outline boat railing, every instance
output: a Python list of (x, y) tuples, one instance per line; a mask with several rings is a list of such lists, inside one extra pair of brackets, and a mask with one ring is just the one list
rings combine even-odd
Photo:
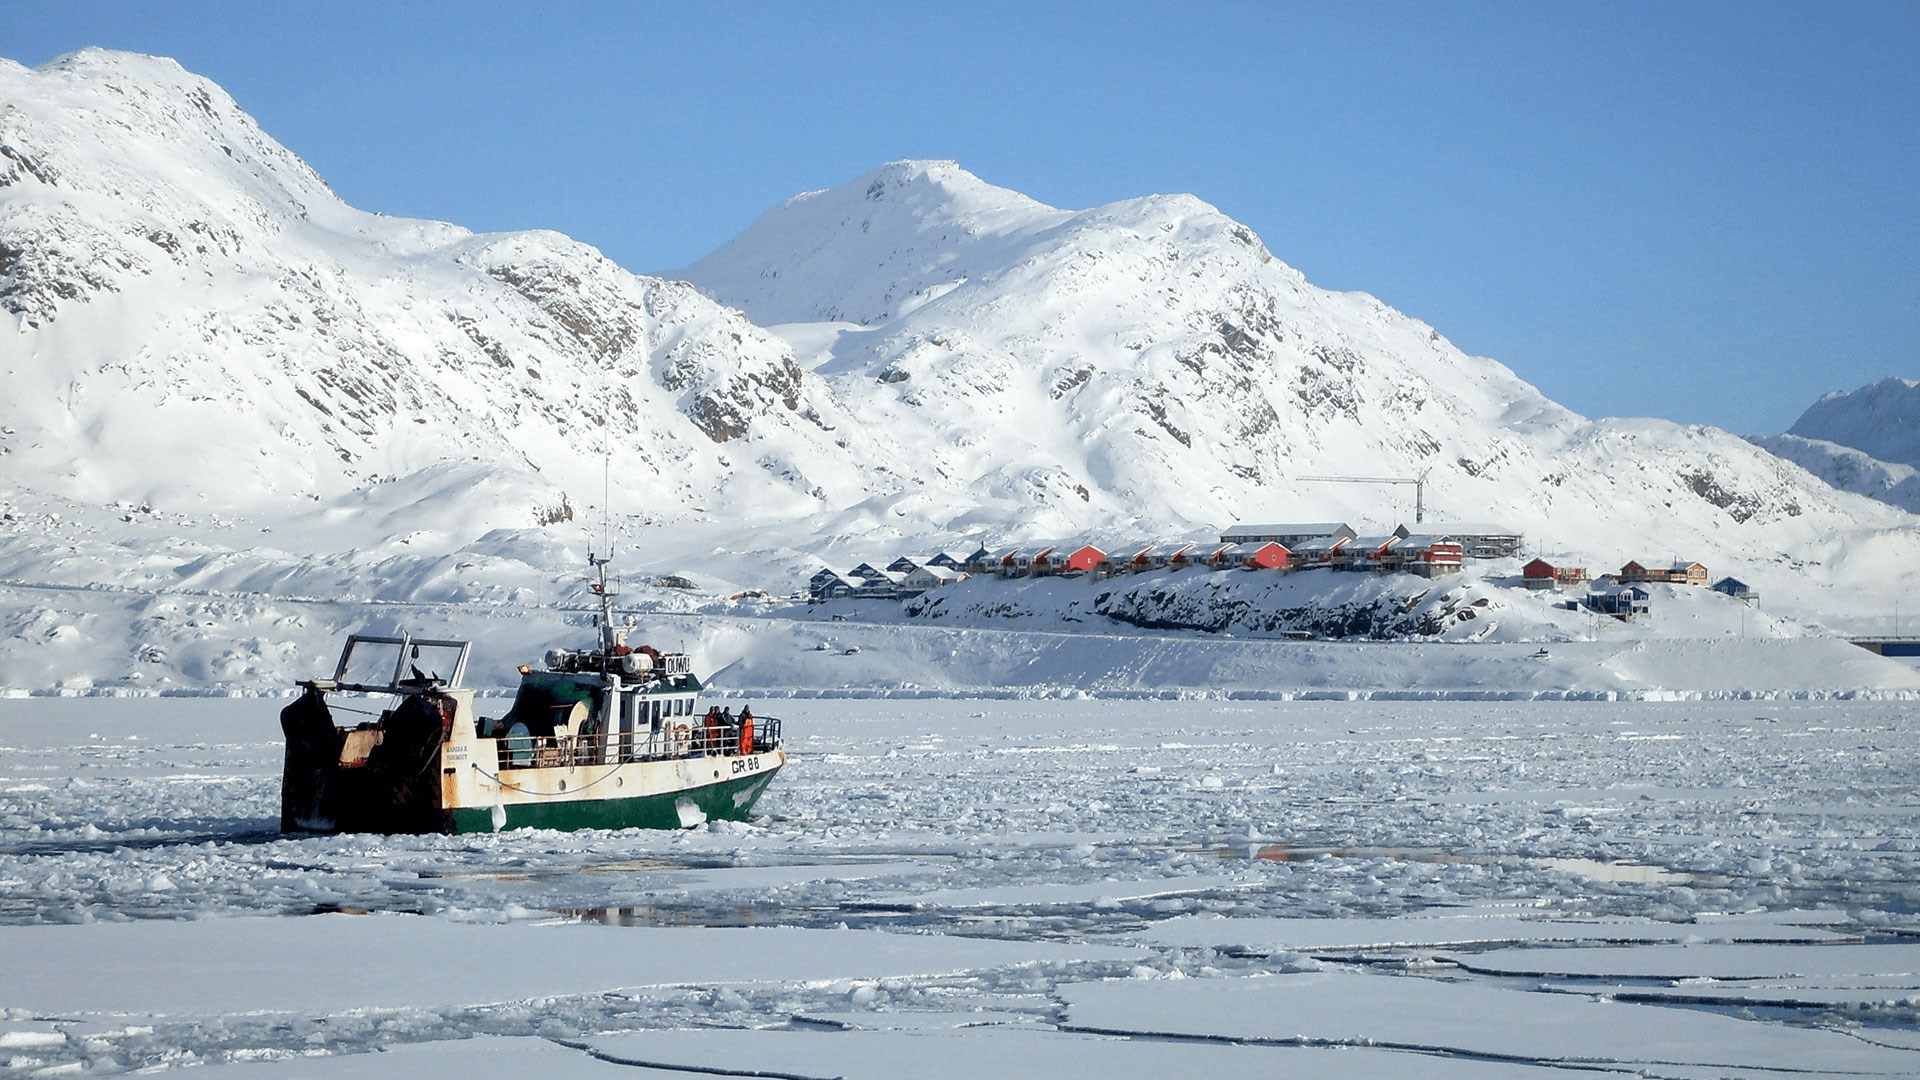
[(781, 720), (755, 717), (749, 742), (743, 738), (745, 724), (673, 723), (648, 731), (568, 734), (545, 736), (510, 734), (495, 739), (499, 766), (503, 769), (615, 764), (700, 757), (730, 756), (771, 751), (781, 746)]

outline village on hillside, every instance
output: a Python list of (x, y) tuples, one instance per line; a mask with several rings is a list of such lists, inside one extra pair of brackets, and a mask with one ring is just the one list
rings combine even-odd
[[(808, 580), (803, 598), (814, 603), (845, 599), (901, 600), (974, 577), (1084, 577), (1101, 580), (1121, 575), (1192, 568), (1206, 571), (1407, 573), (1430, 579), (1462, 572), (1471, 563), (1513, 559), (1520, 554), (1523, 536), (1519, 531), (1485, 523), (1420, 524), (1417, 531), (1402, 525), (1389, 534), (1363, 536), (1343, 522), (1240, 525), (1224, 531), (1215, 539), (1145, 540), (1118, 544), (1080, 539), (999, 547), (978, 544), (968, 549), (895, 557), (883, 563), (864, 562), (844, 572), (822, 567)], [(1521, 568), (1520, 583), (1529, 590), (1579, 591), (1564, 604), (1628, 621), (1651, 612), (1651, 583), (1705, 587), (1743, 601), (1755, 601), (1759, 595), (1743, 582), (1728, 576), (1710, 584), (1706, 565), (1691, 560), (1649, 564), (1631, 560), (1615, 572), (1592, 577), (1586, 567), (1536, 557)]]

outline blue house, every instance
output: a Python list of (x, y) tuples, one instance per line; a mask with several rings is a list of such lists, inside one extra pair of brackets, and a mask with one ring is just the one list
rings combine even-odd
[(1650, 612), (1650, 593), (1640, 585), (1626, 584), (1609, 590), (1590, 593), (1583, 602), (1590, 609), (1626, 621)]
[(844, 598), (851, 595), (855, 586), (840, 574), (829, 568), (822, 568), (810, 578), (807, 591), (810, 599), (816, 602)]
[(1758, 593), (1743, 582), (1730, 576), (1725, 577), (1714, 583), (1710, 588), (1714, 591), (1741, 600), (1758, 600)]

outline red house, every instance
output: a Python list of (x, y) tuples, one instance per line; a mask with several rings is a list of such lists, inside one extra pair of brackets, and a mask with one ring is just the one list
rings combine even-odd
[(1289, 553), (1285, 547), (1274, 541), (1256, 541), (1232, 545), (1217, 553), (1216, 565), (1225, 568), (1287, 569), (1289, 560)]
[(1059, 561), (1059, 568), (1063, 571), (1092, 571), (1101, 568), (1107, 558), (1107, 553), (1101, 549), (1092, 545), (1081, 545), (1070, 549), (1064, 547), (1055, 551), (1054, 555)]
[(1524, 586), (1530, 589), (1558, 588), (1563, 585), (1576, 584), (1587, 581), (1590, 577), (1586, 568), (1553, 564), (1542, 558), (1536, 558), (1523, 567), (1522, 573)]
[(1429, 535), (1412, 535), (1400, 539), (1391, 546), (1387, 563), (1405, 571), (1429, 578), (1460, 571), (1463, 562), (1464, 545), (1453, 537)]

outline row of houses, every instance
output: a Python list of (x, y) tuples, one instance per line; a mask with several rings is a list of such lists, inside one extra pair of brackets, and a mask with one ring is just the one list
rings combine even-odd
[(1583, 608), (1628, 621), (1651, 611), (1651, 593), (1645, 586), (1649, 584), (1671, 584), (1710, 588), (1714, 591), (1744, 601), (1756, 600), (1759, 594), (1746, 584), (1730, 576), (1708, 585), (1708, 571), (1704, 564), (1677, 560), (1670, 564), (1651, 566), (1632, 560), (1617, 572), (1590, 579), (1587, 568), (1536, 558), (1522, 568), (1523, 583), (1529, 589), (1560, 589), (1576, 585), (1587, 585), (1586, 595), (1565, 605), (1571, 609)]
[[(1222, 533), (1217, 540), (1145, 541), (1115, 543), (1075, 541), (940, 552), (927, 556), (901, 556), (882, 566), (865, 562), (844, 573), (823, 568), (808, 581), (807, 596), (816, 601), (844, 598), (899, 599), (958, 582), (975, 573), (999, 576), (1084, 575), (1104, 576), (1192, 566), (1212, 570), (1243, 569), (1290, 571), (1317, 569), (1412, 573), (1431, 578), (1459, 571), (1467, 559), (1503, 557), (1518, 552), (1520, 534), (1487, 525), (1454, 526), (1459, 531), (1411, 533), (1404, 525), (1387, 535), (1361, 536), (1343, 522), (1240, 526)], [(1586, 586), (1585, 595), (1567, 604), (1628, 620), (1651, 611), (1651, 595), (1644, 585), (1657, 583), (1707, 587), (1740, 600), (1758, 599), (1756, 591), (1730, 576), (1708, 585), (1708, 571), (1703, 563), (1677, 560), (1657, 565), (1631, 561), (1614, 573), (1592, 578), (1584, 567), (1538, 557), (1522, 567), (1523, 584), (1534, 589)]]
[(880, 568), (865, 562), (843, 573), (827, 568), (820, 569), (810, 578), (807, 588), (808, 599), (815, 601), (849, 598), (896, 599), (913, 596), (963, 580), (969, 575), (964, 568), (974, 556), (951, 553), (936, 553), (931, 556), (902, 556)]
[[(1420, 534), (1448, 538), (1459, 543), (1465, 559), (1490, 559), (1511, 557), (1519, 553), (1524, 537), (1519, 531), (1495, 523), (1458, 522), (1420, 522)], [(1311, 541), (1344, 537), (1348, 541), (1358, 539), (1356, 530), (1342, 522), (1237, 525), (1221, 534), (1222, 542), (1233, 543), (1272, 541), (1291, 549)], [(1402, 524), (1393, 535), (1404, 537), (1412, 535), (1412, 531)]]
[[(1730, 576), (1708, 584), (1709, 572), (1703, 563), (1675, 561), (1670, 564), (1648, 566), (1638, 561), (1630, 561), (1614, 574), (1600, 578), (1600, 583), (1625, 585), (1657, 583), (1704, 587), (1744, 601), (1758, 599), (1758, 594), (1750, 586)], [(1586, 568), (1537, 558), (1521, 568), (1524, 586), (1531, 589), (1561, 588), (1588, 583), (1590, 579)]]
[(1350, 532), (1295, 540), (1291, 546), (1276, 539), (1229, 540), (1145, 541), (1121, 544), (1072, 542), (1009, 547), (992, 551), (966, 566), (970, 572), (995, 574), (1002, 577), (1084, 573), (1104, 576), (1192, 566), (1211, 570), (1254, 569), (1288, 571), (1320, 568), (1385, 572), (1404, 571), (1431, 577), (1459, 571), (1464, 557), (1462, 543), (1448, 536), (1400, 532), (1380, 536), (1356, 537)]
[(1404, 525), (1388, 535), (1362, 536), (1344, 522), (1240, 526), (1213, 539), (1112, 542), (1065, 541), (936, 553), (929, 556), (902, 556), (883, 566), (865, 563), (844, 572), (822, 568), (808, 581), (807, 596), (816, 601), (843, 598), (897, 598), (916, 595), (978, 573), (1000, 576), (1083, 575), (1107, 576), (1192, 566), (1212, 570), (1244, 569), (1286, 571), (1317, 569), (1413, 573), (1431, 578), (1460, 571), (1465, 558), (1496, 556), (1518, 550), (1519, 536), (1493, 526), (1470, 526), (1463, 536), (1435, 531), (1412, 533)]

